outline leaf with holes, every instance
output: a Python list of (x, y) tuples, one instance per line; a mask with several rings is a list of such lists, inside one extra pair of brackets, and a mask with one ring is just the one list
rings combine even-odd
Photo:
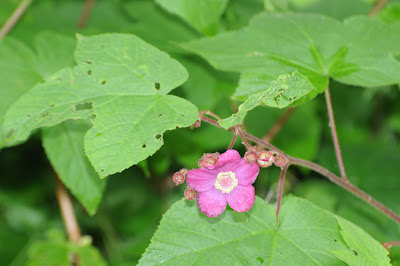
[(240, 105), (237, 113), (228, 118), (219, 121), (219, 124), (226, 129), (238, 124), (242, 123), (248, 111), (249, 111), (262, 104), (273, 107), (284, 108), (315, 90), (313, 86), (305, 76), (295, 72), (293, 73), (279, 76), (277, 80), (272, 82), (271, 83), (268, 89), (262, 92), (250, 95), (246, 101)]
[(43, 84), (37, 85), (17, 101), (10, 109), (5, 118), (4, 127), (9, 136), (10, 141), (24, 141), (34, 129), (45, 126), (52, 126), (69, 119), (92, 117), (93, 126), (85, 135), (85, 151), (96, 171), (103, 177), (123, 170), (151, 155), (159, 149), (163, 143), (162, 135), (164, 131), (193, 124), (198, 118), (197, 107), (182, 98), (167, 94), (187, 79), (187, 73), (184, 67), (164, 53), (133, 35), (121, 34), (104, 34), (91, 37), (78, 36), (78, 44), (75, 55), (76, 67), (62, 70), (51, 77)]
[(218, 69), (229, 71), (241, 72), (241, 81), (233, 97), (242, 98), (253, 93), (263, 91), (280, 75), (292, 72), (296, 70), (307, 77), (317, 90), (310, 94), (310, 98), (323, 91), (328, 86), (330, 77), (343, 83), (368, 87), (396, 84), (400, 82), (400, 64), (394, 57), (400, 53), (400, 38), (399, 29), (394, 26), (364, 17), (351, 17), (342, 22), (335, 19), (319, 15), (309, 14), (267, 14), (263, 13), (254, 17), (247, 28), (232, 32), (224, 33), (212, 38), (206, 38), (182, 44), (183, 47), (202, 56)]
[[(300, 198), (289, 198), (282, 207), (279, 217), (279, 227), (276, 223), (275, 208), (257, 197), (252, 209), (245, 213), (238, 213), (231, 210), (225, 211), (221, 216), (211, 219), (200, 213), (195, 203), (183, 200), (175, 204), (164, 216), (157, 231), (153, 237), (152, 242), (139, 262), (140, 265), (153, 265), (162, 263), (166, 265), (191, 265), (195, 263), (199, 265), (215, 264), (222, 265), (253, 265), (264, 262), (268, 265), (291, 265), (295, 260), (298, 265), (345, 265), (333, 253), (354, 250), (361, 254), (369, 251), (368, 245), (373, 246), (377, 251), (375, 257), (367, 257), (366, 261), (371, 264), (376, 263), (378, 258), (383, 265), (389, 265), (388, 251), (375, 240), (370, 237), (361, 229), (347, 222), (345, 224), (357, 229), (344, 240), (342, 236), (342, 219)], [(360, 244), (359, 239), (366, 242)]]
[(182, 0), (156, 0), (157, 3), (170, 12), (178, 15), (190, 25), (199, 31), (207, 35), (213, 35), (218, 32), (219, 20), (226, 8), (229, 0), (204, 0), (200, 1)]

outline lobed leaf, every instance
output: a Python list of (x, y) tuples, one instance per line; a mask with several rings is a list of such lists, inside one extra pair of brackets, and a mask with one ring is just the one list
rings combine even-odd
[[(157, 231), (153, 237), (152, 242), (139, 262), (139, 265), (150, 265), (162, 263), (166, 265), (215, 264), (225, 265), (242, 264), (249, 265), (263, 263), (270, 265), (289, 265), (295, 263), (301, 265), (345, 265), (332, 252), (337, 253), (355, 250), (359, 254), (368, 254), (371, 245), (377, 250), (376, 256), (365, 256), (366, 261), (370, 264), (389, 265), (388, 252), (378, 242), (367, 235), (364, 231), (300, 198), (289, 198), (282, 207), (279, 218), (279, 225), (276, 226), (275, 209), (260, 198), (257, 198), (251, 210), (246, 213), (239, 213), (228, 210), (219, 217), (211, 219), (200, 213), (194, 202), (182, 201), (175, 203), (164, 216)], [(347, 233), (349, 227), (356, 228), (351, 234)], [(359, 239), (366, 242), (361, 245)]]
[(164, 131), (193, 124), (198, 118), (197, 108), (186, 100), (167, 94), (187, 79), (187, 73), (183, 66), (162, 52), (133, 35), (117, 34), (106, 34), (90, 37), (78, 36), (78, 45), (75, 55), (78, 66), (72, 69), (67, 68), (58, 72), (42, 84), (38, 84), (17, 101), (10, 109), (5, 118), (4, 127), (9, 137), (4, 141), (24, 141), (34, 129), (56, 125), (68, 119), (83, 119), (91, 117), (94, 125), (85, 136), (85, 151), (97, 172), (103, 177), (123, 170), (151, 155), (160, 148), (163, 143), (162, 135)]
[(266, 89), (272, 81), (280, 75), (296, 71), (306, 76), (317, 89), (310, 97), (322, 92), (328, 85), (330, 77), (343, 83), (369, 87), (395, 84), (400, 82), (400, 63), (392, 56), (400, 53), (399, 43), (400, 35), (396, 27), (365, 17), (353, 17), (341, 22), (335, 19), (320, 15), (306, 14), (261, 14), (254, 17), (247, 28), (236, 31), (221, 34), (212, 38), (206, 38), (181, 44), (186, 49), (202, 56), (216, 68), (221, 70), (241, 72), (241, 80), (234, 96), (240, 98)]

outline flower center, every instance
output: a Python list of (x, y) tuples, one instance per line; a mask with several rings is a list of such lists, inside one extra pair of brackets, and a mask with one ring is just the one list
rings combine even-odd
[(229, 193), (238, 185), (238, 181), (235, 177), (235, 173), (231, 171), (227, 172), (220, 172), (217, 176), (217, 178), (215, 182), (215, 188), (223, 193)]

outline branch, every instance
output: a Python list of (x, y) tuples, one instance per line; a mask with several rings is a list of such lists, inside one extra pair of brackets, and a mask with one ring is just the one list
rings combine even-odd
[[(287, 167), (292, 164), (302, 166), (310, 169), (318, 173), (327, 178), (332, 182), (336, 184), (354, 195), (364, 200), (368, 204), (374, 207), (379, 211), (387, 216), (393, 220), (400, 225), (400, 216), (399, 216), (391, 210), (360, 189), (356, 187), (349, 182), (337, 176), (325, 168), (319, 165), (309, 161), (287, 155), (282, 151), (271, 144), (256, 137), (248, 133), (242, 131), (238, 128), (239, 135), (242, 134), (246, 138), (271, 150), (281, 153), (287, 157), (288, 163)], [(217, 127), (222, 128), (215, 120), (200, 115), (200, 119)], [(229, 129), (231, 131), (237, 128), (233, 127)]]
[(60, 210), (63, 220), (64, 225), (68, 238), (72, 242), (77, 243), (81, 238), (81, 234), (79, 226), (76, 219), (72, 203), (70, 198), (65, 187), (61, 182), (57, 175), (55, 176), (56, 188), (56, 195)]
[(238, 131), (236, 130), (235, 129), (233, 137), (227, 149), (229, 150), (230, 148), (231, 150), (234, 145), (238, 136)]
[(86, 0), (84, 4), (84, 6), (79, 20), (77, 24), (77, 27), (81, 29), (85, 27), (91, 12), (94, 5), (95, 4), (95, 0)]
[(15, 25), (19, 20), (26, 10), (30, 5), (32, 2), (32, 0), (22, 0), (15, 10), (3, 26), (0, 30), (0, 40), (2, 40)]
[[(271, 142), (271, 141), (281, 129), (282, 127), (287, 121), (296, 109), (297, 108), (288, 108), (282, 115), (278, 120), (272, 127), (268, 132), (262, 139), (263, 140), (267, 142)], [(259, 149), (261, 149), (261, 145), (256, 147)]]
[(400, 246), (400, 241), (392, 241), (394, 242), (390, 242), (382, 243), (382, 244), (385, 248), (389, 250), (392, 246)]
[(325, 96), (329, 119), (329, 125), (330, 125), (333, 142), (338, 163), (341, 175), (342, 178), (347, 181), (347, 178), (345, 170), (341, 153), (335, 123), (333, 111), (330, 94), (328, 86), (325, 91)]
[(389, 1), (385, 0), (378, 0), (374, 7), (372, 8), (368, 14), (369, 17), (371, 17), (378, 13), (386, 4)]
[(279, 218), (278, 218), (281, 206), (281, 202), (283, 194), (283, 190), (286, 173), (289, 166), (289, 164), (286, 164), (281, 170), (279, 181), (277, 196), (277, 201), (276, 218), (277, 227), (279, 223)]

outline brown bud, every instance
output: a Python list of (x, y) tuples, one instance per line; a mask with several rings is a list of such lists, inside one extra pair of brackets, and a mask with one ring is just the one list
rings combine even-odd
[(210, 169), (214, 169), (214, 168), (218, 161), (220, 155), (217, 151), (216, 153), (210, 153), (204, 154), (200, 160), (199, 160), (198, 164), (200, 168), (205, 168), (203, 167)]
[(186, 169), (181, 169), (180, 171), (176, 172), (173, 176), (173, 181), (174, 181), (176, 185), (178, 185), (182, 184), (185, 180), (186, 174), (187, 176), (188, 170)]
[(196, 196), (196, 191), (189, 187), (184, 191), (184, 195), (187, 200), (194, 200)]
[(274, 161), (275, 157), (274, 158), (274, 153), (273, 153), (269, 151), (264, 150), (260, 152), (257, 161), (258, 165), (263, 168), (266, 168), (272, 165)]
[(275, 166), (280, 167), (282, 167), (286, 165), (287, 163), (287, 159), (284, 155), (280, 154), (278, 154), (275, 158), (274, 162)]
[(250, 165), (251, 165), (257, 161), (258, 157), (258, 152), (256, 148), (254, 147), (251, 148), (245, 153), (244, 158), (246, 162)]

